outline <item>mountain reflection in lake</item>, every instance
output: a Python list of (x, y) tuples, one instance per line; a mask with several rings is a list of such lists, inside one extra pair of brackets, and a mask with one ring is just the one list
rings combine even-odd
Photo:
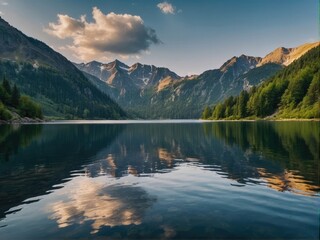
[(175, 238), (179, 239), (192, 238), (246, 239), (251, 238), (317, 239), (319, 232), (319, 122), (225, 122), (203, 123), (197, 121), (193, 123), (97, 124), (5, 126), (0, 126), (0, 220), (0, 239), (42, 239), (103, 237), (118, 238)]

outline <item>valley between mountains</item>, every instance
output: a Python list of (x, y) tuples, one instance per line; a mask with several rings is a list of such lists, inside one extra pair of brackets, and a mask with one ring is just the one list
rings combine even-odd
[[(243, 92), (249, 93), (254, 89), (258, 88), (287, 69), (293, 72), (308, 66), (296, 62), (315, 48), (314, 56), (307, 64), (315, 70), (311, 71), (311, 80), (302, 85), (306, 93), (310, 87), (313, 77), (318, 76), (319, 70), (316, 64), (319, 50), (319, 42), (313, 43), (307, 43), (294, 48), (278, 48), (263, 57), (259, 57), (243, 55), (229, 59), (219, 69), (210, 69), (198, 75), (188, 76), (180, 76), (168, 68), (138, 63), (129, 66), (118, 60), (108, 63), (102, 63), (95, 61), (87, 63), (72, 63), (67, 59), (42, 42), (27, 36), (0, 18), (0, 76), (8, 79), (12, 86), (16, 84), (23, 94), (28, 96), (41, 107), (44, 117), (48, 119), (126, 119), (130, 118), (141, 119), (199, 119), (206, 106), (213, 106), (227, 99), (231, 96), (236, 96)], [(0, 100), (3, 111), (20, 113), (11, 106), (3, 103), (0, 90)], [(319, 90), (316, 86), (310, 90), (315, 96), (316, 102), (319, 101)], [(294, 79), (286, 79), (289, 83), (284, 87), (289, 87), (291, 81), (297, 81)], [(272, 108), (270, 115), (277, 111), (277, 108)], [(294, 72), (287, 77), (294, 78)], [(317, 116), (311, 115), (305, 118), (313, 118)]]

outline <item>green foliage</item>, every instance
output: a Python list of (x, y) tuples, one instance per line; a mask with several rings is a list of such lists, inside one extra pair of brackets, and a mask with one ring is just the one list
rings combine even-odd
[(9, 104), (10, 100), (11, 89), (9, 85), (9, 89), (8, 87), (6, 82), (8, 82), (4, 79), (1, 85), (0, 86), (0, 101), (1, 101), (5, 104)]
[[(320, 64), (319, 57), (320, 47), (316, 47), (296, 61), (262, 84), (258, 87), (254, 87), (248, 92), (241, 92), (241, 94), (233, 99), (227, 99), (213, 107), (211, 119), (229, 119), (252, 118), (257, 117), (262, 118), (270, 116), (274, 114), (280, 118), (320, 118), (320, 96), (319, 92), (320, 82)], [(203, 115), (203, 119), (209, 119)]]
[(13, 88), (11, 88), (9, 81), (4, 78), (4, 79), (0, 87), (0, 120), (8, 120), (12, 119), (11, 111), (18, 113), (21, 117), (38, 118), (42, 119), (42, 111), (40, 106), (31, 100), (31, 98), (27, 96), (21, 96), (18, 88), (15, 83)]
[(221, 103), (219, 104), (217, 104), (213, 110), (212, 118), (213, 117), (215, 119), (221, 119), (226, 117), (225, 114), (225, 105)]
[[(39, 103), (43, 110), (44, 115), (63, 118), (66, 119), (80, 119), (84, 118), (97, 119), (114, 119), (125, 118), (126, 114), (116, 103), (90, 83), (80, 72), (76, 71), (61, 72), (53, 68), (42, 66), (36, 69), (30, 64), (26, 63), (21, 63), (17, 64), (9, 61), (0, 61), (0, 74), (8, 76), (11, 82), (16, 84), (20, 91), (22, 93), (31, 97), (31, 98)], [(19, 72), (15, 71), (19, 68)], [(87, 109), (90, 111), (85, 111)]]
[(312, 105), (316, 103), (319, 101), (320, 91), (320, 72), (319, 72), (314, 75), (311, 83), (308, 89), (308, 91), (304, 99), (303, 100), (303, 105), (308, 106), (308, 105)]
[(12, 116), (11, 114), (6, 107), (0, 102), (0, 120), (6, 120), (4, 121), (9, 120), (13, 117)]
[(313, 76), (313, 72), (311, 68), (307, 66), (307, 68), (301, 70), (290, 82), (287, 89), (282, 97), (282, 103), (284, 106), (294, 108), (301, 102), (305, 95), (312, 80)]
[(234, 106), (236, 102), (235, 101), (235, 100), (233, 96), (230, 96), (230, 97), (226, 99), (225, 104), (226, 105), (225, 114), (227, 116), (232, 116), (235, 112), (235, 106)]
[[(237, 116), (240, 118), (244, 118), (247, 114), (247, 108), (246, 108), (249, 97), (249, 95), (246, 91), (242, 91), (240, 94), (240, 95), (237, 99)], [(227, 114), (226, 116), (228, 116)]]
[(86, 118), (89, 116), (90, 112), (88, 109), (84, 109), (83, 113), (83, 117)]
[(13, 107), (18, 107), (20, 103), (20, 92), (16, 85), (15, 83), (12, 91), (11, 99), (11, 103)]
[(33, 118), (42, 118), (42, 112), (40, 106), (32, 101), (30, 98), (30, 97), (23, 95), (20, 99), (20, 104), (19, 109), (22, 116)]
[(11, 95), (11, 91), (12, 91), (9, 81), (4, 77), (3, 79), (2, 86), (6, 92), (10, 95)]
[(207, 118), (211, 117), (212, 112), (210, 108), (211, 107), (206, 106), (203, 112), (202, 117), (204, 119), (209, 119)]

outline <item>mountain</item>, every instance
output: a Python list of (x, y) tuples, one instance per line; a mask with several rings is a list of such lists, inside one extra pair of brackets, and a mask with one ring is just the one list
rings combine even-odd
[(106, 93), (110, 96), (122, 107), (126, 110), (142, 118), (193, 118), (199, 115), (204, 105), (224, 99), (225, 93), (229, 93), (233, 86), (242, 88), (236, 91), (236, 94), (242, 90), (243, 83), (239, 84), (234, 82), (240, 76), (255, 68), (257, 64), (262, 60), (260, 58), (242, 55), (239, 57), (234, 57), (229, 60), (218, 69), (214, 70), (209, 70), (198, 76), (182, 77), (166, 68), (161, 68), (150, 65), (146, 65), (139, 63), (129, 66), (117, 60), (113, 62), (106, 64), (95, 62), (75, 64), (81, 71), (85, 72), (88, 79), (102, 91)]
[(203, 118), (218, 119), (230, 119), (253, 118), (320, 118), (320, 112), (319, 108), (320, 102), (320, 93), (319, 89), (320, 83), (320, 63), (319, 59), (320, 45), (313, 48), (297, 60), (279, 72), (267, 81), (263, 82), (260, 86), (252, 88), (249, 92), (243, 90), (240, 95), (235, 98), (231, 97), (211, 108), (207, 107), (203, 113)]
[(94, 61), (87, 63), (75, 64), (76, 67), (83, 72), (88, 79), (99, 89), (104, 93), (110, 96), (114, 100), (123, 108), (133, 116), (140, 118), (161, 118), (161, 113), (154, 115), (150, 115), (150, 108), (155, 107), (151, 102), (151, 95), (155, 92), (159, 85), (163, 84), (163, 81), (175, 82), (182, 78), (165, 67), (157, 67), (153, 65), (147, 65), (139, 63), (135, 63), (130, 67), (116, 59), (115, 61), (105, 64)]
[(117, 60), (113, 62), (105, 64), (97, 62), (75, 64), (81, 71), (85, 72), (86, 77), (103, 92), (107, 94), (123, 108), (134, 116), (142, 118), (198, 118), (206, 105), (212, 105), (224, 100), (231, 96), (237, 96), (243, 90), (249, 91), (253, 86), (257, 86), (273, 76), (287, 65), (290, 65), (295, 59), (299, 59), (309, 49), (317, 44), (306, 44), (292, 49), (279, 48), (270, 53), (264, 58), (242, 55), (238, 57), (235, 56), (227, 61), (218, 69), (209, 70), (199, 75), (194, 76), (180, 77), (176, 74), (168, 69), (137, 63), (131, 66), (129, 66)]
[(43, 43), (35, 39), (28, 37), (18, 30), (11, 26), (5, 20), (0, 17), (0, 56), (2, 61), (6, 60), (19, 63), (24, 62), (28, 62), (36, 68), (40, 66), (53, 68), (57, 70), (70, 71), (74, 70), (74, 66), (64, 57), (56, 52), (52, 49)]
[[(237, 93), (241, 91), (243, 87), (243, 81), (239, 80), (240, 76), (249, 72), (254, 69), (261, 59), (259, 58), (242, 55), (238, 57), (234, 57), (229, 60), (218, 69), (213, 70), (209, 70), (199, 75), (192, 78), (183, 78), (176, 82), (167, 85), (159, 91), (152, 95), (151, 101), (154, 106), (149, 110), (155, 117), (159, 111), (165, 119), (172, 116), (175, 118), (198, 118), (204, 106), (217, 102), (225, 98), (231, 94), (233, 90)], [(236, 90), (240, 87), (240, 90)]]
[(297, 47), (293, 48), (287, 48), (281, 47), (276, 49), (270, 53), (265, 56), (257, 66), (261, 66), (267, 63), (275, 63), (280, 64), (286, 66), (290, 65), (292, 62), (298, 59), (307, 52), (311, 49), (317, 46), (319, 46), (319, 42), (314, 42), (316, 43), (307, 43)]
[(226, 90), (225, 95), (226, 96), (235, 96), (239, 94), (240, 92), (244, 90), (249, 91), (253, 86), (257, 86), (267, 79), (271, 77), (277, 72), (283, 68), (281, 65), (273, 63), (267, 63), (262, 66), (254, 68), (236, 78), (230, 88)]
[(123, 88), (134, 87), (141, 90), (157, 84), (158, 82), (167, 77), (171, 77), (173, 79), (179, 79), (180, 77), (175, 73), (166, 68), (158, 67), (151, 65), (146, 65), (139, 63), (134, 64), (130, 67), (116, 59), (115, 61), (105, 64), (94, 61), (86, 64), (84, 63), (78, 64), (74, 64), (78, 69), (94, 76), (105, 82), (109, 85), (118, 88)]
[(112, 119), (125, 117), (126, 115), (122, 109), (112, 100), (105, 94), (100, 91), (70, 62), (60, 54), (56, 52), (45, 44), (24, 34), (10, 25), (0, 17), (0, 76), (6, 76), (6, 78), (17, 84), (23, 93), (29, 95), (41, 105), (45, 116), (57, 118), (91, 118)]

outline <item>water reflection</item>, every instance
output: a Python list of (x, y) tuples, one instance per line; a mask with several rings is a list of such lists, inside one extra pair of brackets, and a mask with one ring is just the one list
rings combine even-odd
[(0, 125), (0, 161), (9, 161), (10, 156), (17, 153), (21, 148), (24, 148), (28, 146), (32, 141), (32, 140), (40, 135), (42, 130), (42, 126), (40, 125), (34, 125), (33, 127), (29, 127), (24, 125)]
[[(234, 226), (241, 223), (239, 216), (245, 216), (247, 223), (253, 224), (254, 217), (261, 214), (261, 219), (255, 220), (257, 229), (263, 229), (256, 236), (275, 236), (267, 229), (274, 229), (271, 219), (278, 217), (287, 220), (278, 225), (289, 230), (304, 222), (312, 236), (316, 235), (314, 216), (313, 199), (319, 198), (319, 122), (298, 122), (284, 123), (256, 122), (248, 123), (221, 122), (216, 123), (89, 125), (36, 125), (16, 127), (0, 126), (0, 220), (1, 231), (10, 239), (15, 232), (9, 227), (28, 224), (26, 212), (31, 212), (35, 209), (44, 209), (32, 218), (39, 218), (38, 223), (44, 232), (55, 233), (53, 239), (66, 236), (73, 238), (76, 231), (84, 232), (88, 228), (91, 235), (105, 234), (117, 238), (132, 236), (136, 238), (157, 236), (164, 238), (187, 238), (192, 231), (195, 238), (209, 236), (232, 237), (235, 231), (240, 231), (244, 227), (234, 230)], [(290, 226), (288, 219), (296, 214), (303, 216)], [(267, 205), (260, 205), (268, 198), (272, 199)], [(117, 235), (116, 230), (124, 231), (123, 235)], [(32, 231), (29, 229), (29, 238), (33, 239)], [(283, 231), (284, 236), (293, 236)], [(288, 203), (289, 208), (281, 207)], [(38, 238), (47, 238), (46, 234)]]
[(0, 152), (0, 219), (6, 215), (5, 212), (11, 208), (21, 203), (26, 199), (50, 193), (55, 187), (54, 186), (66, 181), (70, 176), (70, 171), (75, 170), (82, 169), (82, 165), (88, 163), (94, 159), (97, 152), (101, 149), (108, 146), (125, 127), (121, 125), (97, 126), (80, 125), (68, 126), (55, 126), (26, 125), (22, 126), (0, 126), (1, 133)]
[[(298, 194), (309, 194), (313, 195), (319, 193), (319, 174), (317, 170), (319, 165), (319, 155), (317, 148), (319, 141), (319, 136), (313, 133), (319, 131), (319, 123), (287, 123), (283, 129), (282, 123), (211, 123), (200, 125), (163, 125), (159, 126), (149, 125), (138, 125), (130, 127), (112, 143), (105, 153), (100, 153), (102, 159), (85, 167), (91, 177), (108, 174), (114, 177), (121, 177), (130, 174), (137, 176), (146, 176), (156, 173), (165, 173), (173, 170), (182, 163), (189, 162), (205, 170), (218, 172), (221, 176), (235, 180), (240, 184), (263, 184), (279, 191), (291, 191)], [(292, 146), (297, 146), (293, 150)]]
[(106, 185), (105, 183), (96, 181), (91, 178), (85, 177), (81, 177), (74, 180), (71, 186), (67, 186), (63, 191), (66, 196), (66, 200), (61, 200), (50, 205), (50, 211), (54, 213), (49, 218), (56, 220), (60, 229), (75, 224), (84, 224), (89, 221), (92, 229), (91, 234), (97, 233), (102, 226), (111, 227), (117, 226), (136, 225), (141, 224), (144, 214), (153, 203), (155, 199), (149, 196), (142, 188), (125, 185)]
[(213, 135), (222, 140), (229, 146), (236, 146), (241, 148), (242, 154), (247, 160), (247, 165), (253, 168), (255, 177), (264, 179), (271, 188), (281, 191), (291, 191), (301, 194), (315, 194), (319, 192), (320, 188), (319, 168), (320, 162), (319, 158), (320, 130), (320, 126), (319, 122), (267, 122), (242, 123), (236, 122), (227, 124), (218, 123), (210, 126), (204, 125), (205, 131), (207, 135)]
[(271, 174), (266, 171), (266, 169), (258, 169), (259, 175), (267, 184), (267, 186), (271, 188), (281, 192), (288, 191), (298, 194), (307, 195), (313, 195), (320, 189), (316, 186), (313, 186), (310, 182), (304, 179), (302, 179), (304, 178), (298, 174), (300, 173), (296, 171), (284, 170), (282, 173), (278, 174)]

